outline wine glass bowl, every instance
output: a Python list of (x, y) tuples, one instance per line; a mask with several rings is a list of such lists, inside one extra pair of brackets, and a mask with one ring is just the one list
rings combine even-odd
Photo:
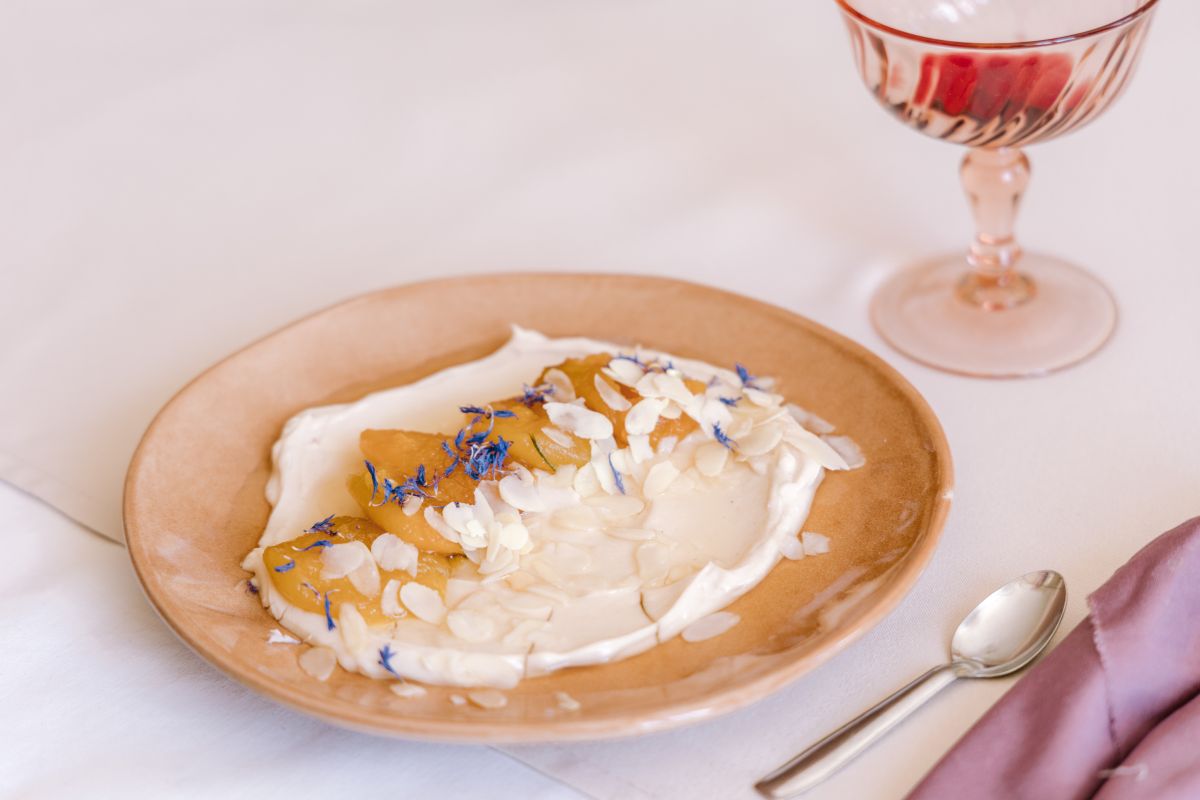
[(855, 61), (863, 81), (884, 109), (922, 134), (971, 148), (962, 162), (962, 181), (976, 221), (976, 236), (965, 255), (941, 257), (896, 274), (875, 294), (871, 319), (890, 344), (919, 361), (949, 371), (988, 377), (1038, 375), (1076, 363), (1102, 346), (1116, 326), (1116, 306), (1104, 285), (1073, 265), (1050, 256), (1022, 252), (1013, 233), (1016, 210), (1029, 176), (1028, 161), (1019, 148), (1064, 134), (1093, 120), (1124, 90), (1135, 68), (1156, 0), (838, 0), (848, 27)]

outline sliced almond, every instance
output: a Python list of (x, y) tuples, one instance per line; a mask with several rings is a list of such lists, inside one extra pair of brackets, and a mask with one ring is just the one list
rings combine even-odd
[(627, 434), (632, 435), (650, 434), (656, 427), (660, 414), (667, 405), (668, 401), (662, 398), (645, 398), (633, 406), (625, 418), (625, 429)]
[(552, 423), (570, 434), (591, 440), (606, 439), (613, 435), (612, 423), (607, 417), (579, 405), (563, 403), (549, 402), (545, 404), (545, 409)]
[(462, 609), (449, 612), (446, 616), (446, 622), (452, 633), (459, 638), (465, 641), (475, 643), (491, 641), (496, 638), (497, 631), (495, 621), (487, 615), (477, 611), (466, 609)]
[(483, 709), (495, 710), (505, 707), (508, 701), (506, 695), (496, 690), (484, 689), (486, 690), (477, 690), (469, 692), (467, 696), (471, 703)]
[(617, 390), (599, 373), (594, 376), (594, 385), (602, 401), (611, 409), (618, 412), (626, 411), (630, 409), (632, 404), (626, 397)]
[(302, 670), (319, 681), (326, 681), (332, 674), (334, 669), (337, 665), (337, 658), (335, 652), (329, 647), (320, 646), (307, 649), (298, 656), (298, 663)]
[(652, 466), (648, 472), (644, 481), (642, 489), (647, 498), (656, 497), (664, 493), (680, 474), (679, 469), (669, 461), (663, 461)]
[(435, 590), (414, 581), (404, 584), (399, 591), (399, 598), (406, 608), (417, 618), (434, 625), (442, 624), (446, 616), (446, 608), (440, 595)]
[(783, 428), (777, 424), (770, 424), (757, 427), (748, 433), (738, 438), (738, 452), (744, 456), (752, 456), (763, 455), (775, 449), (783, 439)]

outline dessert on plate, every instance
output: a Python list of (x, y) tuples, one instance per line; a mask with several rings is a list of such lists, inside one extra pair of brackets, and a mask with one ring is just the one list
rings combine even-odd
[(336, 666), (391, 681), (400, 696), (420, 693), (419, 682), (482, 689), (469, 696), (478, 706), (502, 706), (500, 690), (553, 670), (622, 659), (677, 636), (693, 642), (722, 634), (739, 620), (722, 609), (756, 585), (780, 559), (821, 553), (830, 542), (801, 528), (825, 471), (848, 469), (862, 461), (854, 445), (819, 418), (787, 402), (741, 364), (727, 369), (650, 350), (578, 338), (552, 339), (518, 327), (507, 344), (491, 355), (349, 403), (306, 409), (289, 420), (273, 449), (273, 472), (266, 492), (273, 509), (258, 546), (243, 560), (264, 605), (289, 633), (273, 632), (271, 641), (312, 645), (299, 656), (306, 671), (323, 680)]

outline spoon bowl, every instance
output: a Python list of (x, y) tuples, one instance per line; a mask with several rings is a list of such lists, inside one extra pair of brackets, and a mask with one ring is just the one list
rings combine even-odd
[(965, 617), (956, 630), (951, 645), (953, 659), (962, 677), (996, 677), (1009, 674), (1022, 668), (1041, 652), (1053, 636), (1065, 612), (1066, 594), (1065, 581), (1059, 573), (1052, 571), (1039, 571), (1029, 573), (999, 588), (982, 601)]

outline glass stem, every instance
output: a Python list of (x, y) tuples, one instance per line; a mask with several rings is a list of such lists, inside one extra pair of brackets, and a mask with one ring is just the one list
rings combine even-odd
[(1029, 161), (1018, 148), (972, 148), (964, 157), (961, 168), (961, 178), (975, 220), (976, 234), (967, 254), (967, 261), (972, 270), (959, 282), (958, 293), (963, 300), (985, 310), (1001, 310), (1019, 305), (1032, 298), (1036, 290), (1032, 280), (1015, 269), (1022, 252), (1014, 236), (1015, 219), (1021, 198), (1030, 176)]

